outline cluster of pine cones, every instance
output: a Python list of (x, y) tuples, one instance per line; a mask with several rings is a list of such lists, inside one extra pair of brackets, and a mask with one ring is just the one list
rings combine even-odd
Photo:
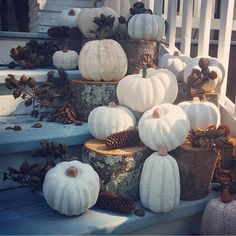
[(153, 14), (152, 10), (150, 9), (145, 8), (145, 4), (141, 2), (137, 2), (135, 3), (134, 3), (132, 7), (130, 9), (130, 13), (131, 15), (142, 14)]

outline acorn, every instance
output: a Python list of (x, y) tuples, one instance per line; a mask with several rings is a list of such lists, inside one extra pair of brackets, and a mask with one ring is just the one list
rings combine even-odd
[(36, 86), (36, 82), (34, 78), (30, 77), (29, 76), (28, 82), (28, 86), (32, 88), (34, 88)]
[(17, 89), (13, 91), (13, 95), (15, 99), (16, 99), (21, 96), (21, 91)]
[(24, 75), (23, 74), (20, 78), (20, 82), (22, 85), (26, 85), (28, 81), (28, 78)]
[(209, 77), (212, 81), (213, 80), (217, 79), (217, 73), (215, 71), (211, 71), (210, 73), (209, 71)]
[(32, 104), (32, 98), (28, 98), (30, 99), (25, 100), (24, 104), (26, 105), (24, 106), (31, 106)]
[(202, 58), (200, 59), (198, 64), (201, 69), (205, 68), (209, 66), (209, 60), (206, 58)]

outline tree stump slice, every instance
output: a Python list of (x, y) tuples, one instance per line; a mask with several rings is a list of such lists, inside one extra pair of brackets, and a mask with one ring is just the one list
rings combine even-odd
[(181, 188), (181, 193), (180, 200), (195, 200), (203, 198), (208, 195), (208, 190), (213, 174), (217, 159), (217, 154), (213, 151), (209, 149), (205, 148), (206, 149), (200, 148), (193, 148), (190, 143), (185, 143), (173, 151), (172, 155), (177, 161), (179, 167)]
[(93, 109), (99, 106), (106, 105), (106, 106), (110, 103), (108, 102), (113, 102), (118, 103), (117, 97), (116, 94), (116, 89), (118, 82), (101, 82), (82, 80), (72, 80), (72, 86), (73, 100), (73, 104), (75, 108), (77, 117), (81, 120), (83, 121), (87, 121), (90, 113)]
[(141, 171), (144, 163), (148, 156), (150, 156), (153, 151), (148, 148), (144, 145), (140, 143), (140, 144), (134, 147), (125, 148), (121, 149), (110, 150), (106, 148), (104, 141), (93, 139), (85, 142), (83, 150), (82, 157), (83, 162), (90, 164), (97, 172), (100, 178), (101, 186), (101, 191), (113, 192), (123, 196), (129, 197), (135, 200), (139, 200), (139, 184), (141, 175)]
[(174, 104), (177, 104), (184, 101), (188, 101), (192, 100), (191, 89), (187, 83), (182, 82), (178, 82), (178, 92), (176, 100), (175, 99)]

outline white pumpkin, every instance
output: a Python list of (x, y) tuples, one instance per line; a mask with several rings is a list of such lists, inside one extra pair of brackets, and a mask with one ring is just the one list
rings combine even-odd
[(78, 26), (77, 23), (77, 18), (81, 10), (80, 8), (70, 8), (66, 9), (59, 14), (57, 20), (57, 25), (60, 26), (66, 26), (70, 28), (76, 27)]
[(113, 40), (109, 39), (105, 39), (103, 40), (93, 40), (86, 43), (80, 51), (78, 63), (80, 71), (83, 77), (88, 80), (100, 81), (104, 80), (105, 81), (117, 81), (123, 78), (127, 71), (128, 66), (128, 62), (127, 57), (123, 49), (119, 43)]
[(109, 136), (120, 131), (123, 131), (135, 126), (136, 124), (136, 120), (133, 114), (128, 108), (121, 106), (117, 106), (112, 102), (107, 106), (102, 106), (98, 107), (91, 111), (91, 112), (88, 118), (88, 127), (91, 134), (96, 138), (102, 140), (104, 140)]
[(141, 74), (128, 75), (121, 80), (119, 82), (116, 90), (119, 103), (128, 107), (135, 111), (140, 112), (144, 112), (149, 109), (153, 107), (154, 105), (158, 105), (164, 103), (173, 103), (177, 96), (178, 90), (178, 86), (176, 78), (173, 73), (165, 69), (154, 70), (154, 68), (150, 68), (146, 70), (148, 71), (146, 76), (145, 73)]
[(204, 101), (200, 101), (198, 97), (194, 97), (192, 101), (187, 101), (179, 103), (178, 105), (184, 110), (188, 117), (190, 122), (190, 128), (193, 129), (199, 129), (206, 130), (210, 125), (214, 125), (218, 127), (220, 123), (220, 114), (219, 110), (216, 105), (210, 102)]
[(115, 20), (113, 24), (113, 29), (115, 32), (117, 28), (119, 23), (118, 20), (118, 15), (112, 8), (106, 7), (101, 7), (99, 8), (95, 7), (93, 8), (83, 8), (79, 14), (78, 17), (78, 25), (80, 30), (85, 37), (91, 39), (96, 39), (96, 33), (93, 31), (96, 31), (99, 27), (98, 25), (93, 22), (94, 18), (96, 17), (100, 17), (101, 14), (104, 14), (106, 16), (110, 15), (115, 17)]
[(168, 151), (172, 150), (183, 144), (189, 132), (190, 126), (189, 120), (185, 112), (179, 106), (166, 103), (164, 104), (155, 106), (149, 110), (144, 113), (140, 119), (138, 125), (139, 134), (140, 138), (143, 143), (154, 151), (158, 151), (161, 144), (165, 143), (167, 145)]
[(175, 52), (174, 55), (168, 54), (164, 54), (160, 59), (158, 63), (158, 66), (161, 68), (165, 68), (171, 71), (176, 77), (179, 82), (183, 82), (184, 81), (183, 76), (183, 71), (187, 64), (191, 62), (191, 57), (183, 55), (179, 55), (179, 52)]
[(172, 156), (168, 155), (165, 146), (161, 145), (159, 152), (155, 152), (150, 156), (147, 159), (144, 164), (141, 175), (140, 184), (140, 199), (143, 206), (152, 211), (158, 213), (163, 213), (168, 212), (174, 209), (178, 206), (180, 199), (180, 182), (179, 169), (176, 160)]
[(69, 216), (82, 214), (90, 208), (96, 203), (100, 189), (99, 176), (90, 165), (81, 162), (74, 160), (76, 161), (65, 162), (61, 162), (47, 172), (43, 185), (43, 191), (44, 197), (50, 207), (56, 210), (60, 213)]
[[(219, 90), (219, 86), (222, 84), (224, 76), (225, 76), (225, 70), (223, 65), (218, 59), (211, 57), (207, 57), (207, 58), (209, 61), (209, 65), (208, 67), (210, 72), (213, 71), (215, 71), (217, 75), (217, 78), (213, 80), (210, 79), (209, 82), (205, 83), (202, 87), (202, 89), (206, 92), (211, 92), (217, 90)], [(187, 64), (185, 68), (184, 69), (183, 75), (184, 77), (184, 82), (186, 83), (188, 82), (188, 78), (194, 68), (195, 69), (201, 70), (201, 69), (198, 64), (200, 59), (203, 57), (195, 57), (197, 58), (193, 58), (191, 62)]]
[(143, 40), (161, 41), (165, 33), (165, 25), (163, 20), (161, 16), (156, 15), (146, 14), (139, 14), (132, 16), (128, 24), (128, 33), (129, 35), (132, 39)]
[(53, 55), (53, 64), (56, 68), (60, 69), (71, 70), (69, 69), (74, 69), (78, 68), (78, 59), (79, 57), (76, 51), (65, 49), (64, 49), (60, 51), (56, 51)]

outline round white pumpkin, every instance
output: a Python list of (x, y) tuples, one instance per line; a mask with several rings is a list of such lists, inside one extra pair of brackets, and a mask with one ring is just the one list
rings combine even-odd
[(127, 71), (128, 66), (128, 62), (127, 57), (123, 49), (119, 43), (113, 40), (109, 39), (105, 39), (103, 40), (95, 40), (87, 42), (80, 51), (78, 63), (80, 71), (83, 77), (88, 80), (101, 81), (118, 81), (123, 78)]
[(180, 199), (180, 181), (179, 170), (178, 165), (175, 159), (164, 151), (162, 151), (163, 147), (161, 145), (159, 152), (155, 152), (150, 156), (147, 159), (144, 164), (141, 175), (140, 184), (140, 199), (143, 206), (152, 211), (158, 213), (165, 213), (170, 211), (174, 209), (178, 206)]
[(61, 69), (67, 70), (74, 69), (78, 68), (78, 59), (79, 57), (76, 51), (65, 49), (64, 50), (58, 51), (56, 51), (53, 55), (53, 64), (56, 68)]
[(140, 138), (143, 143), (154, 151), (158, 151), (161, 144), (166, 143), (168, 151), (172, 150), (183, 144), (189, 132), (190, 126), (189, 120), (185, 112), (179, 106), (166, 103), (164, 104), (155, 106), (149, 110), (144, 113), (140, 119), (138, 125), (139, 134)]
[(140, 112), (144, 112), (149, 109), (153, 107), (154, 105), (158, 105), (164, 103), (173, 103), (177, 96), (178, 90), (178, 86), (176, 78), (173, 73), (165, 69), (156, 70), (153, 68), (148, 68), (147, 71), (147, 76), (140, 74), (129, 75), (120, 80), (117, 87), (116, 91), (118, 100), (120, 104), (128, 107), (135, 111)]
[(99, 176), (90, 165), (80, 162), (75, 160), (75, 161), (66, 162), (62, 162), (58, 163), (55, 167), (49, 170), (46, 175), (43, 186), (43, 191), (44, 197), (50, 207), (56, 210), (60, 213), (69, 216), (82, 214), (90, 208), (96, 203), (100, 189)]
[(187, 115), (189, 119), (190, 123), (190, 128), (193, 129), (199, 129), (206, 130), (210, 125), (214, 125), (218, 127), (220, 123), (220, 114), (219, 110), (216, 105), (210, 102), (204, 101), (200, 101), (198, 97), (194, 97), (192, 101), (188, 101), (182, 102), (178, 104), (184, 111)]
[[(217, 78), (213, 80), (210, 79), (209, 82), (203, 84), (202, 89), (206, 92), (210, 92), (215, 90), (219, 90), (219, 86), (222, 84), (224, 76), (225, 76), (225, 70), (223, 65), (218, 59), (211, 57), (206, 58), (209, 60), (209, 65), (208, 67), (210, 72), (213, 71), (215, 71), (217, 75)], [(183, 71), (184, 81), (186, 83), (188, 82), (188, 78), (194, 68), (195, 69), (201, 70), (201, 69), (198, 64), (200, 59), (203, 57), (195, 57), (197, 58), (193, 58), (191, 62), (187, 64)]]
[(66, 9), (59, 14), (57, 20), (57, 25), (60, 26), (66, 26), (70, 28), (76, 27), (78, 26), (77, 23), (77, 18), (81, 10), (80, 8), (70, 8)]
[(129, 36), (133, 39), (142, 40), (161, 41), (165, 33), (165, 25), (163, 20), (161, 16), (156, 15), (146, 14), (139, 14), (132, 16), (128, 24), (128, 32)]
[(91, 134), (96, 138), (100, 140), (104, 140), (109, 136), (115, 133), (126, 130), (136, 125), (136, 120), (133, 114), (128, 108), (121, 106), (117, 106), (113, 103), (110, 103), (109, 106), (102, 106), (98, 107), (91, 111), (91, 112), (88, 118), (88, 127)]
[(184, 81), (183, 76), (183, 71), (187, 64), (191, 62), (191, 57), (183, 55), (179, 55), (179, 53), (175, 53), (174, 55), (168, 54), (164, 54), (160, 59), (158, 63), (158, 66), (161, 68), (165, 68), (171, 71), (176, 77), (179, 82), (183, 82)]
[(89, 39), (96, 39), (96, 32), (93, 31), (96, 31), (99, 27), (99, 26), (93, 22), (94, 18), (96, 17), (100, 17), (101, 14), (104, 14), (106, 16), (110, 15), (113, 17), (115, 17), (115, 20), (113, 24), (113, 29), (115, 32), (117, 28), (119, 23), (118, 20), (118, 15), (112, 8), (106, 7), (95, 8), (97, 7), (93, 8), (83, 8), (79, 14), (78, 17), (78, 25), (80, 30), (85, 37)]

